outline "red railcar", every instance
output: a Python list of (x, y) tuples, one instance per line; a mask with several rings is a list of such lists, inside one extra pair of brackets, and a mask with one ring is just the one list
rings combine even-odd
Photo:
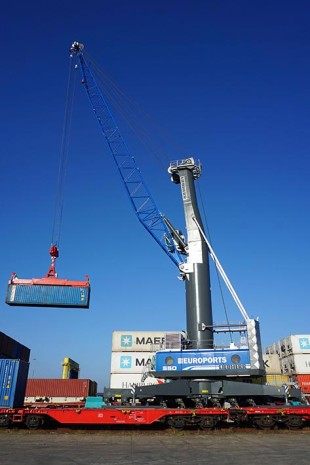
[(81, 426), (79, 427), (93, 426), (102, 427), (114, 425), (129, 426), (145, 426), (157, 424), (176, 429), (182, 429), (186, 427), (194, 427), (204, 430), (209, 430), (226, 424), (240, 426), (252, 426), (263, 429), (272, 429), (277, 425), (282, 425), (290, 429), (298, 429), (310, 423), (310, 406), (280, 406), (233, 408), (197, 408), (193, 409), (183, 408), (142, 407), (126, 406), (115, 407), (109, 406), (101, 408), (72, 408), (63, 406), (56, 408), (32, 408), (0, 409), (0, 426), (6, 427), (20, 425), (26, 426), (30, 429), (35, 429), (50, 425)]

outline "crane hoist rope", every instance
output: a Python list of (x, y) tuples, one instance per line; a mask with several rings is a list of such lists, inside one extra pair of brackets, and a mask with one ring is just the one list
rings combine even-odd
[(55, 267), (56, 260), (59, 256), (59, 248), (61, 232), (64, 198), (64, 193), (68, 159), (68, 149), (70, 136), (75, 86), (71, 86), (72, 76), (70, 65), (67, 88), (67, 92), (59, 162), (57, 184), (54, 209), (51, 244), (49, 252), (51, 259), (51, 264), (44, 278), (20, 279), (14, 271), (8, 283), (6, 299), (6, 303), (11, 306), (61, 307), (76, 308), (89, 308), (90, 294), (90, 283), (87, 275), (85, 281), (76, 281), (58, 278)]
[(69, 153), (69, 147), (71, 132), (73, 108), (76, 83), (75, 74), (71, 72), (73, 67), (69, 66), (64, 116), (61, 143), (58, 166), (58, 171), (55, 198), (53, 221), (52, 227), (51, 246), (50, 253), (52, 257), (52, 248), (57, 249), (60, 247), (64, 200), (64, 196), (67, 172)]
[[(224, 311), (226, 322), (228, 326), (230, 325), (230, 321), (229, 321), (227, 309), (220, 277), (220, 273), (218, 268), (215, 263), (215, 270), (221, 298), (222, 304)], [(212, 243), (210, 231), (208, 224), (207, 217), (205, 209), (205, 207), (200, 187), (199, 178), (197, 183), (200, 202), (202, 208), (204, 223), (206, 226), (206, 230), (207, 230), (210, 244), (212, 247)], [(229, 333), (229, 335), (231, 343), (233, 343), (233, 340), (232, 333)]]
[(164, 220), (163, 215), (158, 209), (145, 183), (141, 172), (129, 150), (125, 142), (107, 103), (105, 98), (95, 79), (91, 68), (83, 53), (84, 46), (77, 42), (73, 42), (71, 49), (71, 57), (75, 63), (75, 67), (79, 68), (82, 78), (82, 82), (84, 86), (91, 104), (98, 123), (107, 143), (130, 200), (132, 206), (140, 222), (165, 252), (177, 267), (184, 261), (175, 244), (175, 239)]
[[(161, 168), (166, 172), (166, 167), (170, 161), (172, 151), (179, 155), (177, 158), (186, 158), (186, 152), (160, 124), (131, 96), (127, 94), (111, 76), (94, 61), (87, 52), (83, 52), (96, 78), (99, 87), (104, 89), (104, 94), (110, 104), (122, 117), (128, 127), (154, 157)], [(156, 141), (153, 133), (156, 133)]]

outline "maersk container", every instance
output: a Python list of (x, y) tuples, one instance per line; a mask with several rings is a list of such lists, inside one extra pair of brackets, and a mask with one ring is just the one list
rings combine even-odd
[(172, 335), (176, 335), (176, 340), (179, 341), (179, 346), (181, 339), (181, 332), (153, 331), (113, 331), (112, 336), (112, 352), (153, 352), (166, 349), (177, 349), (181, 347), (166, 346), (167, 340), (172, 338)]
[(298, 354), (310, 354), (310, 334), (302, 334), (300, 335), (291, 335), (284, 338), (274, 343), (266, 348), (266, 353), (277, 353), (281, 359), (291, 355)]
[(7, 408), (23, 407), (27, 380), (29, 367), (29, 363), (21, 360), (5, 359), (0, 359), (0, 407)]
[(285, 356), (293, 355), (298, 354), (310, 354), (310, 337), (309, 333), (304, 335), (291, 335), (281, 340), (281, 347), (283, 346), (284, 348)]
[(142, 374), (146, 370), (148, 369), (154, 358), (155, 352), (112, 352), (111, 357), (111, 373), (138, 373)]
[(74, 307), (89, 308), (90, 288), (89, 286), (84, 286), (52, 285), (32, 285), (10, 284), (9, 283), (7, 291), (6, 302), (8, 305), (54, 307)]
[(291, 375), (300, 374), (310, 374), (310, 353), (308, 354), (296, 354), (285, 357), (281, 359), (281, 373)]

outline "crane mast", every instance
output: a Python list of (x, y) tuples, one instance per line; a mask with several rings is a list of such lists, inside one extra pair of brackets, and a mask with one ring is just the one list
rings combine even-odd
[(206, 243), (197, 225), (197, 222), (202, 225), (196, 197), (194, 182), (201, 175), (201, 166), (199, 162), (196, 164), (193, 158), (187, 158), (189, 159), (172, 162), (168, 170), (171, 175), (172, 182), (180, 184), (185, 216), (188, 243), (187, 248), (188, 255), (186, 262), (179, 266), (181, 272), (184, 276), (186, 291), (186, 304), (187, 334), (189, 342), (188, 348), (197, 349), (212, 349), (214, 344), (213, 339), (213, 324), (211, 300), (208, 248)]

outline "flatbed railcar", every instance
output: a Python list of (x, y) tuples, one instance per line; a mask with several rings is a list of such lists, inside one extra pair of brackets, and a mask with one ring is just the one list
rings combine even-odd
[(30, 429), (36, 429), (53, 426), (57, 428), (62, 426), (71, 427), (109, 427), (113, 425), (127, 427), (161, 425), (168, 428), (181, 429), (192, 427), (204, 430), (209, 430), (230, 425), (241, 427), (254, 427), (262, 429), (272, 429), (277, 426), (284, 426), (290, 429), (300, 429), (310, 424), (310, 406), (292, 406), (283, 405), (277, 406), (230, 408), (215, 407), (211, 408), (177, 408), (157, 407), (109, 406), (101, 408), (69, 408), (64, 406), (56, 408), (51, 407), (45, 408), (38, 407), (8, 408), (0, 408), (0, 426), (5, 427), (18, 426)]

